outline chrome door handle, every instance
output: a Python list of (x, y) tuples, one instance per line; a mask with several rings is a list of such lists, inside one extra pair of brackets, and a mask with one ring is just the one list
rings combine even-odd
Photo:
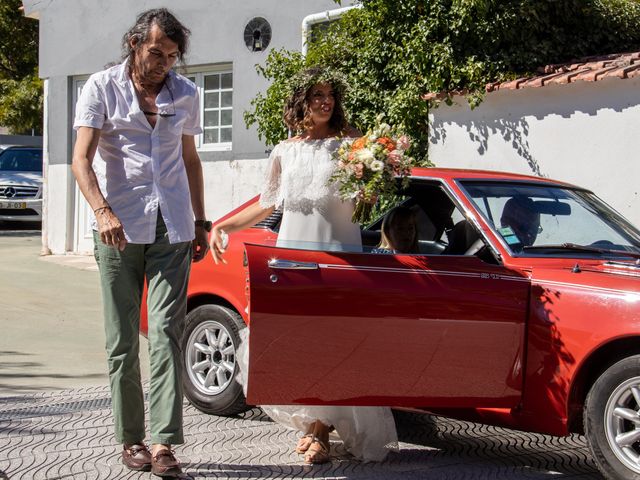
[(311, 262), (300, 262), (288, 260), (272, 259), (268, 261), (268, 266), (273, 269), (288, 269), (309, 270), (313, 270), (318, 269), (318, 264)]

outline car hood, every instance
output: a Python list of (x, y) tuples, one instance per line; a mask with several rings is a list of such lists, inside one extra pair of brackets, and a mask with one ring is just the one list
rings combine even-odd
[(611, 275), (640, 278), (640, 263), (630, 260), (631, 261), (619, 260), (616, 261), (612, 260), (604, 261), (600, 263), (581, 266), (579, 262), (577, 263), (579, 270)]
[(631, 259), (613, 260), (608, 259), (599, 260), (587, 259), (558, 262), (552, 262), (532, 267), (532, 282), (537, 283), (545, 283), (569, 286), (580, 286), (584, 288), (593, 288), (597, 290), (612, 289), (640, 294), (640, 266), (635, 260)]
[(29, 172), (25, 171), (23, 172), (17, 171), (15, 172), (0, 172), (0, 185), (19, 185), (40, 187), (42, 183), (42, 174), (35, 172)]

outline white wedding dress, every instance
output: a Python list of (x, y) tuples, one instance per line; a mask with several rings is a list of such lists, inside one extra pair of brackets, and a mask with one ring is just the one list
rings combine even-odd
[[(274, 206), (283, 208), (283, 216), (277, 240), (278, 247), (357, 252), (362, 250), (359, 226), (351, 222), (353, 203), (341, 201), (337, 194), (337, 187), (328, 182), (336, 166), (333, 154), (340, 145), (341, 139), (331, 138), (322, 140), (290, 140), (282, 142), (275, 147), (270, 156), (265, 183), (260, 198), (260, 204), (265, 208)], [(277, 422), (304, 433), (312, 422), (319, 420), (328, 425), (332, 425), (348, 451), (357, 458), (366, 461), (382, 461), (391, 449), (397, 449), (397, 436), (394, 419), (389, 407), (313, 406), (262, 406), (264, 412)], [(248, 353), (239, 352), (239, 364), (246, 364)], [(242, 375), (246, 380), (246, 371)]]

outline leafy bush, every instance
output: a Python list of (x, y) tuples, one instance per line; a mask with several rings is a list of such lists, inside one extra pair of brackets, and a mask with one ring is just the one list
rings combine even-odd
[(0, 125), (7, 127), (13, 133), (30, 133), (34, 131), (38, 133), (42, 132), (42, 118), (43, 84), (37, 74), (38, 60), (38, 25), (37, 21), (25, 17), (20, 10), (22, 0), (0, 0)]
[(352, 10), (328, 27), (319, 30), (310, 44), (307, 57), (303, 59), (298, 52), (272, 51), (263, 67), (257, 70), (273, 83), (264, 95), (260, 94), (252, 101), (252, 111), (245, 114), (247, 125), (258, 123), (259, 136), (273, 145), (287, 136), (282, 120), (282, 105), (287, 93), (283, 88), (286, 79), (302, 67), (317, 64), (329, 65), (343, 71), (353, 88), (345, 103), (352, 123), (363, 132), (370, 128), (379, 113), (384, 113), (388, 122), (402, 127), (416, 140), (412, 155), (427, 163), (429, 102), (422, 100), (426, 92), (465, 92), (472, 108), (482, 101), (487, 83), (506, 80), (533, 73), (538, 67), (551, 63), (560, 63), (586, 56), (636, 50), (640, 48), (640, 3), (629, 0), (362, 0), (360, 9)]

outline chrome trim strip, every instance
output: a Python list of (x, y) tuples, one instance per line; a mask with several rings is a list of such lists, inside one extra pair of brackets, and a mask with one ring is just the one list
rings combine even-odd
[(583, 284), (578, 284), (549, 280), (540, 280), (538, 279), (533, 282), (533, 286), (567, 287), (582, 290), (586, 290), (599, 293), (630, 296), (628, 295), (637, 296), (640, 301), (640, 292), (626, 290), (622, 290), (603, 287), (588, 286)]
[(444, 276), (473, 278), (525, 282), (530, 282), (529, 278), (508, 275), (494, 274), (486, 272), (479, 273), (452, 271), (429, 270), (410, 268), (384, 267), (375, 267), (359, 265), (318, 264), (319, 268), (324, 269), (351, 271), (361, 271), (387, 273), (399, 273), (425, 275)]

